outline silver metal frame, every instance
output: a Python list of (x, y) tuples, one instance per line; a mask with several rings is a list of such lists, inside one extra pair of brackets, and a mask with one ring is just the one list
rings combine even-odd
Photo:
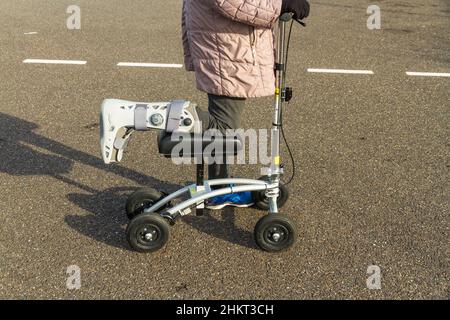
[[(217, 196), (248, 191), (266, 191), (266, 194), (270, 194), (271, 196), (278, 197), (279, 187), (278, 183), (270, 183), (265, 181), (259, 180), (236, 178), (229, 178), (225, 179), (219, 179), (205, 180), (202, 188), (195, 184), (191, 184), (168, 195), (150, 207), (144, 210), (145, 213), (154, 212), (163, 207), (171, 201), (185, 194), (189, 194), (190, 198), (182, 202), (177, 205), (166, 210), (161, 214), (174, 218), (179, 215), (183, 216), (191, 212), (187, 209), (194, 205), (198, 208), (202, 206), (205, 200)], [(227, 187), (212, 190), (210, 187), (216, 185), (230, 185)]]
[[(271, 166), (267, 170), (268, 181), (235, 178), (206, 180), (202, 187), (195, 184), (189, 185), (175, 192), (168, 195), (156, 203), (151, 207), (144, 210), (144, 213), (155, 212), (171, 201), (185, 194), (189, 194), (190, 198), (174, 206), (163, 211), (161, 215), (168, 218), (173, 221), (179, 216), (181, 216), (191, 213), (190, 207), (194, 205), (198, 208), (203, 208), (204, 201), (212, 197), (246, 191), (266, 191), (266, 195), (269, 201), (269, 213), (273, 214), (278, 213), (277, 200), (279, 193), (279, 188), (280, 178), (283, 173), (280, 163), (280, 138), (281, 112), (283, 100), (282, 96), (284, 88), (284, 81), (285, 41), (286, 23), (292, 19), (292, 14), (287, 13), (282, 15), (279, 20), (276, 62), (277, 66), (276, 71), (276, 87), (274, 101), (274, 113), (272, 130), (271, 151)], [(228, 187), (213, 190), (210, 187), (216, 185), (228, 185)]]

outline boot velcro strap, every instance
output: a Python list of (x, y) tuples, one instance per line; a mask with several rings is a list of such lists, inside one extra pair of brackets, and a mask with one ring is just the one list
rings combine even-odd
[(176, 100), (172, 101), (169, 107), (170, 109), (168, 114), (166, 130), (168, 132), (172, 132), (176, 131), (179, 127), (180, 122), (184, 107), (186, 101), (184, 100)]
[(147, 123), (147, 110), (148, 108), (146, 104), (136, 104), (134, 115), (134, 126), (136, 130), (141, 131), (146, 131), (148, 130)]

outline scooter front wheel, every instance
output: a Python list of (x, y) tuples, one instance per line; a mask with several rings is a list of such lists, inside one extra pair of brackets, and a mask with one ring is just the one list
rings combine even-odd
[(278, 252), (289, 248), (295, 241), (297, 237), (297, 232), (294, 224), (290, 218), (281, 214), (277, 213), (267, 215), (261, 218), (257, 223), (254, 230), (254, 238), (256, 243), (262, 250), (270, 252)]
[[(253, 191), (252, 194), (255, 208), (265, 211), (269, 211), (269, 200), (266, 195), (264, 191)], [(279, 194), (277, 200), (277, 206), (278, 208), (282, 208), (285, 204), (287, 201), (289, 197), (289, 191), (287, 187), (280, 182), (279, 187)], [(257, 180), (268, 181), (268, 177), (267, 176), (263, 176)]]

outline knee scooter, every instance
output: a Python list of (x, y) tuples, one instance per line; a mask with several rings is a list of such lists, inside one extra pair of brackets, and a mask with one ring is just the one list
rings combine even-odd
[[(255, 242), (262, 250), (274, 252), (288, 248), (294, 243), (297, 234), (295, 226), (289, 217), (279, 213), (279, 209), (285, 204), (289, 196), (287, 187), (280, 182), (283, 171), (280, 161), (280, 139), (282, 103), (292, 98), (292, 90), (285, 87), (286, 39), (285, 41), (286, 25), (292, 18), (292, 14), (283, 14), (280, 18), (275, 71), (276, 75), (276, 85), (271, 146), (271, 166), (266, 170), (267, 175), (257, 180), (238, 178), (203, 180), (203, 160), (197, 166), (197, 183), (190, 185), (170, 194), (147, 188), (139, 189), (128, 198), (126, 205), (127, 216), (130, 220), (126, 230), (128, 242), (134, 250), (142, 252), (153, 252), (163, 247), (169, 239), (170, 226), (179, 218), (190, 213), (192, 207), (195, 207), (197, 215), (202, 215), (205, 201), (216, 196), (247, 191), (252, 192), (255, 207), (270, 212), (257, 222), (254, 231)], [(190, 156), (202, 158), (203, 149), (213, 141), (201, 136), (201, 128), (196, 112), (196, 106), (188, 101), (178, 100), (167, 102), (140, 103), (122, 100), (108, 99), (103, 101), (100, 119), (102, 156), (105, 163), (117, 162), (121, 161), (124, 150), (133, 132), (153, 129), (161, 131), (158, 140), (159, 152), (169, 157), (179, 141), (173, 137), (182, 135), (189, 144), (200, 141), (202, 148), (199, 152), (191, 152)], [(224, 152), (225, 155), (235, 154), (242, 146), (242, 141), (236, 137), (225, 137), (220, 143), (232, 146), (232, 152)], [(183, 198), (181, 202), (172, 205), (173, 200)]]

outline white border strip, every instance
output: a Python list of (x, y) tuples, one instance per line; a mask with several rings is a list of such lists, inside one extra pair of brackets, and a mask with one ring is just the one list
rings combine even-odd
[(61, 64), (80, 65), (84, 65), (88, 62), (87, 61), (73, 60), (56, 60), (38, 59), (27, 59), (23, 60), (23, 63), (34, 64)]
[(182, 64), (162, 63), (149, 63), (129, 62), (119, 62), (117, 65), (117, 66), (122, 67), (135, 67), (154, 68), (182, 68), (183, 66)]
[(127, 67), (144, 67), (163, 68), (181, 68), (184, 66), (181, 64), (169, 64), (149, 63), (143, 63), (125, 62), (120, 62), (116, 65), (118, 66)]
[(450, 73), (442, 73), (424, 72), (406, 72), (407, 75), (412, 76), (417, 76), (434, 77), (450, 77)]
[(355, 70), (335, 69), (320, 69), (308, 68), (307, 71), (313, 73), (325, 73), (344, 74), (364, 74), (373, 75), (374, 73), (373, 71), (369, 70)]

